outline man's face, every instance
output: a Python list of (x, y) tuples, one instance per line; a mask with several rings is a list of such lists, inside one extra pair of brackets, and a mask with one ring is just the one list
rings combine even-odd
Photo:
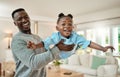
[(14, 19), (13, 17), (14, 23), (17, 27), (18, 27), (21, 32), (26, 33), (30, 33), (30, 19), (28, 15), (25, 11), (18, 11), (20, 12), (16, 12), (14, 15)]
[(73, 23), (71, 18), (69, 17), (64, 17), (62, 18), (61, 18), (56, 27), (59, 32), (60, 32), (62, 36), (67, 37), (69, 37), (70, 36), (73, 29)]

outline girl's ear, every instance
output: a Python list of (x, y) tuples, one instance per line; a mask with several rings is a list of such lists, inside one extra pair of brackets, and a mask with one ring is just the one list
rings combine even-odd
[(57, 27), (56, 25), (56, 30), (59, 31), (58, 25)]
[(72, 26), (73, 29), (76, 27)]
[(75, 31), (77, 30), (77, 26), (75, 24), (73, 27), (74, 32)]
[(75, 27), (73, 26), (72, 25), (72, 30), (75, 31)]

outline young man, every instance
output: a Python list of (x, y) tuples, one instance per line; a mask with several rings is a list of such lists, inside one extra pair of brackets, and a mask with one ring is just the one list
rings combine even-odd
[(68, 51), (73, 49), (74, 45), (67, 45), (67, 46), (62, 43), (62, 41), (60, 42), (54, 47), (46, 52), (42, 51), (38, 48), (39, 49), (33, 49), (35, 50), (29, 49), (27, 47), (27, 43), (30, 41), (36, 43), (36, 44), (41, 42), (41, 38), (38, 36), (31, 33), (30, 24), (31, 26), (30, 19), (27, 13), (23, 8), (18, 8), (20, 9), (17, 9), (12, 12), (12, 16), (15, 26), (18, 27), (19, 31), (13, 38), (12, 41), (11, 45), (12, 51), (16, 64), (16, 68), (15, 75), (14, 77), (46, 77), (45, 66), (46, 65), (50, 62), (55, 59), (60, 59), (59, 54), (61, 50), (63, 50)]

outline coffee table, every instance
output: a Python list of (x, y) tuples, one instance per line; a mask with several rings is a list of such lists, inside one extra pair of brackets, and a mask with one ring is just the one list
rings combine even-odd
[(55, 71), (54, 69), (47, 69), (47, 77), (83, 77), (85, 76), (81, 73), (80, 73), (73, 71), (61, 68), (60, 69), (59, 71)]

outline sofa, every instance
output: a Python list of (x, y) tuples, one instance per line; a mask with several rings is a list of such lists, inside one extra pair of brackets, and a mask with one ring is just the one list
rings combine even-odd
[(71, 56), (67, 59), (65, 60), (64, 60), (63, 64), (60, 65), (60, 67), (66, 69), (82, 73), (84, 73), (84, 77), (117, 77), (118, 67), (118, 61), (112, 56), (99, 56), (87, 54), (79, 55), (75, 54)]

